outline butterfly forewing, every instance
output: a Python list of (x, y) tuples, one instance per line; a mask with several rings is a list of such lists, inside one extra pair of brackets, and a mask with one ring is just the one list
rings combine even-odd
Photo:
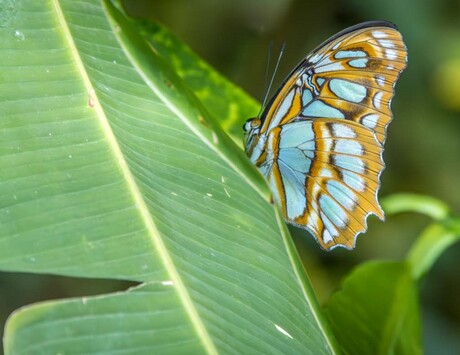
[(311, 82), (315, 83), (318, 91), (316, 99), (328, 106), (340, 110), (346, 118), (358, 122), (375, 131), (379, 141), (384, 143), (386, 127), (390, 121), (392, 115), (390, 109), (391, 100), (394, 94), (394, 86), (399, 75), (406, 65), (406, 49), (399, 32), (393, 28), (381, 27), (356, 30), (348, 35), (340, 37), (328, 45), (329, 50), (323, 49), (312, 55), (306, 62), (315, 60)]
[(383, 219), (383, 213), (378, 203), (377, 194), (380, 184), (379, 177), (384, 167), (382, 155), (387, 126), (392, 117), (390, 106), (396, 81), (406, 64), (406, 50), (400, 34), (390, 23), (370, 22), (346, 30), (331, 38), (316, 49), (294, 69), (264, 110), (256, 137), (245, 147), (248, 154), (266, 177), (277, 201), (282, 208), (285, 219), (289, 222), (310, 231), (325, 250), (339, 246), (354, 248), (356, 236), (366, 229), (366, 219), (369, 214), (374, 214)]
[(394, 92), (394, 86), (399, 75), (406, 65), (407, 53), (401, 35), (395, 28), (381, 25), (355, 29), (326, 42), (323, 46), (317, 49), (303, 61), (299, 65), (286, 80), (264, 113), (264, 124), (260, 132), (268, 131), (278, 125), (284, 124), (299, 116), (310, 117), (345, 118), (358, 122), (374, 130), (380, 142), (384, 141), (386, 127), (391, 119), (390, 103)]

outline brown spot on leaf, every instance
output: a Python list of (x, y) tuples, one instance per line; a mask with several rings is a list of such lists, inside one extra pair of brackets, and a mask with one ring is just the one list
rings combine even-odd
[(198, 122), (204, 126), (207, 127), (209, 127), (208, 123), (205, 121), (204, 117), (200, 115), (198, 118)]
[(164, 81), (165, 84), (168, 88), (172, 88), (173, 86), (172, 82), (169, 80), (165, 78)]
[(90, 108), (94, 108), (95, 102), (95, 101), (94, 97), (95, 93), (94, 89), (91, 89), (88, 95), (88, 105)]

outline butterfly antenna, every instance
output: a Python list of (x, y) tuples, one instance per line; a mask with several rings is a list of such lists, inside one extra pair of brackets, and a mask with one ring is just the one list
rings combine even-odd
[(273, 45), (273, 40), (271, 40), (269, 44), (268, 51), (266, 70), (265, 74), (264, 95), (263, 102), (260, 111), (257, 116), (257, 117), (261, 117), (260, 116), (264, 107), (265, 102), (267, 94), (267, 90), (269, 82), (268, 83), (269, 70), (271, 58), (272, 51)]
[[(261, 111), (258, 116), (259, 117), (265, 107), (266, 101), (270, 92), (272, 85), (278, 69), (280, 61), (284, 52), (286, 42), (283, 42), (280, 51), (275, 67), (274, 71), (264, 97), (261, 109)], [(271, 42), (270, 45), (269, 59), (268, 60), (266, 75), (266, 81), (267, 83), (268, 75), (268, 69), (269, 67), (271, 50), (273, 42)]]

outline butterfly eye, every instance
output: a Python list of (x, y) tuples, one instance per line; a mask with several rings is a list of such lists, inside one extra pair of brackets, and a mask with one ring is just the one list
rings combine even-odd
[(261, 123), (260, 119), (256, 118), (252, 118), (248, 120), (247, 120), (243, 126), (243, 130), (246, 132), (248, 132), (252, 129), (254, 129), (260, 127)]
[(254, 129), (259, 128), (261, 124), (261, 120), (257, 118), (255, 118), (250, 121), (251, 125), (251, 128)]

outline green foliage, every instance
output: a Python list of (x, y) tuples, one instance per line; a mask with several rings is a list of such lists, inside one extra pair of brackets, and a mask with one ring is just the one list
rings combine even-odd
[[(387, 212), (424, 211), (438, 220), (419, 239), (405, 261), (364, 263), (345, 280), (343, 289), (332, 297), (326, 309), (327, 319), (322, 314), (279, 211), (269, 204), (268, 187), (228, 134), (236, 136), (242, 120), (256, 112), (257, 104), (244, 92), (220, 76), (163, 27), (155, 24), (132, 23), (109, 2), (48, 1), (20, 0), (9, 8), (11, 18), (0, 27), (2, 74), (0, 112), (0, 270), (137, 281), (140, 285), (124, 292), (100, 296), (51, 301), (21, 308), (10, 317), (5, 330), (4, 347), (6, 354), (125, 352), (164, 353), (335, 353), (384, 353), (411, 354), (420, 352), (420, 324), (416, 284), (446, 248), (459, 238), (459, 221), (448, 216), (447, 208), (441, 203), (423, 197), (397, 196), (387, 200)], [(139, 27), (153, 50), (138, 32)]]
[(394, 194), (396, 195), (389, 196), (382, 201), (382, 206), (387, 214), (391, 215), (404, 212), (417, 212), (428, 216), (436, 220), (441, 220), (446, 218), (449, 213), (448, 206), (443, 202), (432, 197), (413, 194)]
[(338, 340), (345, 354), (421, 354), (421, 335), (419, 309), (416, 285), (412, 279), (410, 267), (405, 262), (368, 262), (357, 268), (344, 282), (341, 290), (334, 294), (329, 301), (326, 311)]
[(419, 302), (417, 292), (418, 282), (440, 256), (445, 249), (460, 239), (460, 230), (458, 221), (449, 217), (448, 207), (440, 201), (431, 197), (408, 194), (395, 194), (384, 199), (382, 204), (389, 215), (402, 212), (421, 212), (436, 219), (419, 237), (404, 261), (396, 262), (368, 262), (361, 265), (344, 280), (342, 288), (331, 297), (326, 308), (326, 313), (330, 321), (334, 333), (344, 353), (349, 354), (421, 354), (421, 332)]

